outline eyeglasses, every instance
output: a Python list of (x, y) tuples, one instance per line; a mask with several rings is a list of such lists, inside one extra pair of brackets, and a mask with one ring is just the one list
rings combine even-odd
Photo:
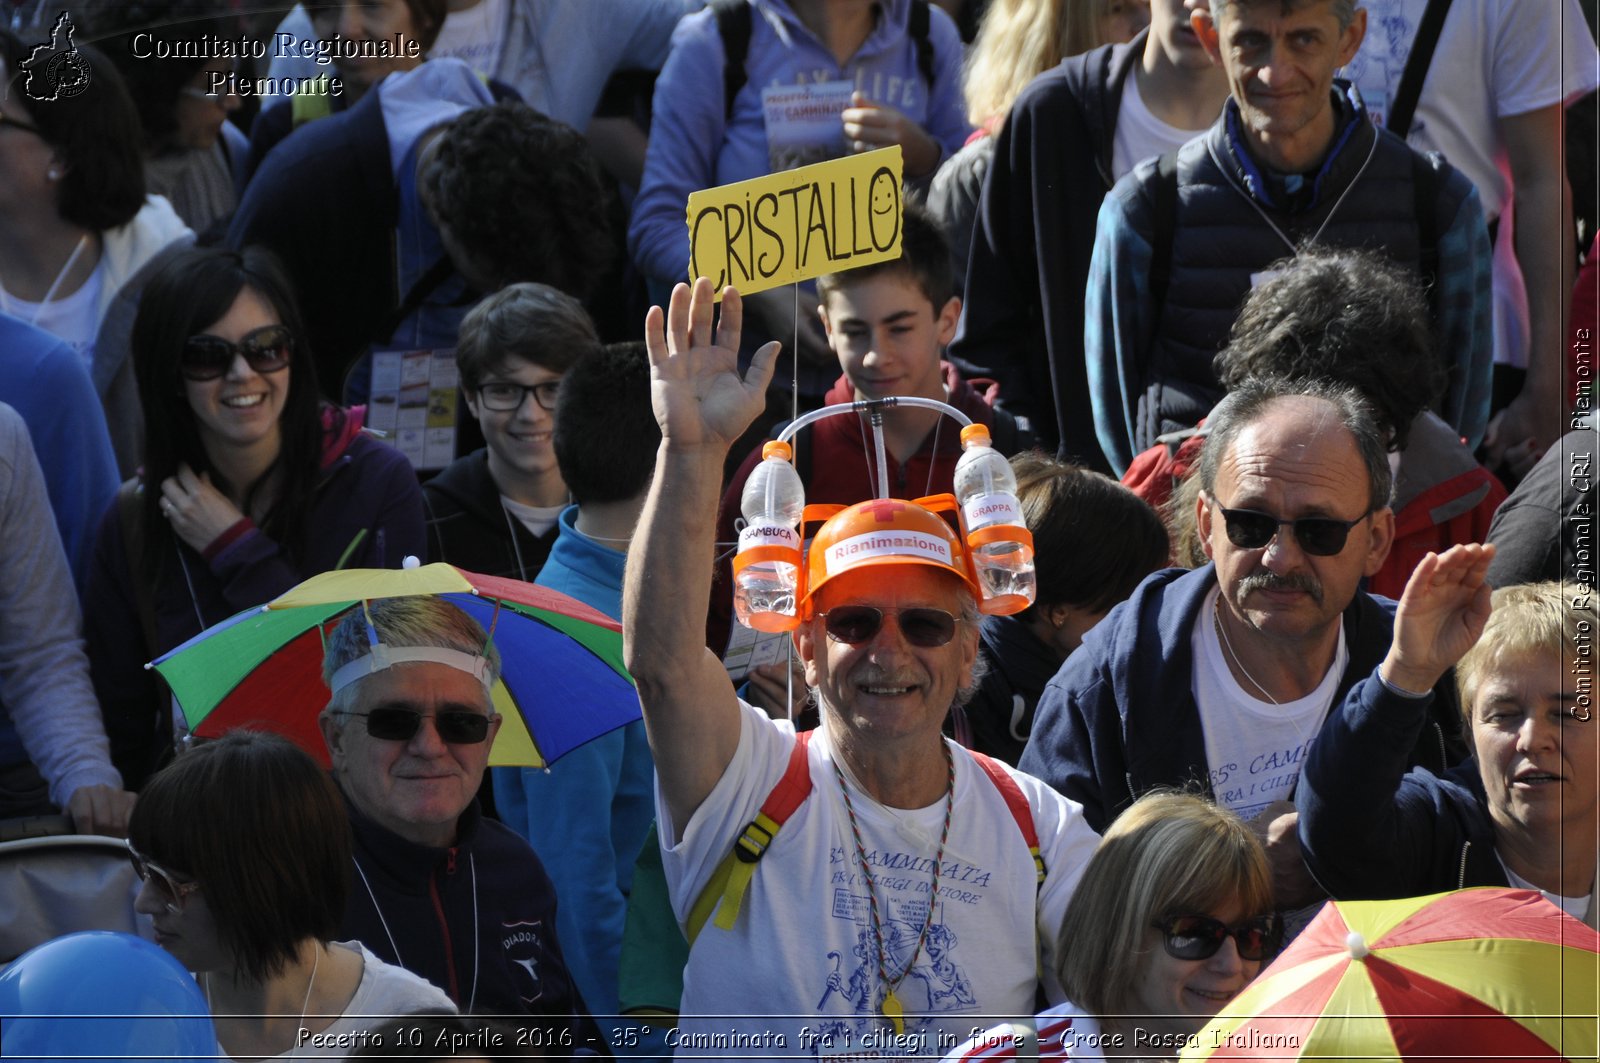
[(125, 843), (134, 871), (141, 881), (148, 882), (154, 877), (159, 887), (168, 897), (164, 902), (166, 909), (173, 914), (180, 912), (188, 895), (199, 890), (201, 886), (199, 882), (194, 880), (181, 881), (170, 871), (140, 854), (129, 840)]
[(1305, 553), (1316, 556), (1335, 556), (1344, 549), (1351, 529), (1373, 514), (1371, 508), (1357, 518), (1349, 521), (1323, 517), (1305, 517), (1287, 520), (1256, 510), (1227, 508), (1217, 505), (1222, 514), (1228, 538), (1235, 547), (1252, 550), (1265, 547), (1275, 538), (1280, 527), (1291, 526), (1298, 545)]
[(39, 136), (42, 139), (46, 139), (42, 131), (35, 125), (24, 120), (11, 116), (0, 110), (0, 128), (10, 127)]
[(185, 343), (180, 362), (180, 373), (190, 381), (201, 382), (217, 379), (225, 375), (238, 355), (242, 354), (253, 371), (261, 375), (283, 370), (289, 363), (295, 346), (292, 332), (284, 325), (270, 325), (251, 330), (237, 344), (213, 335), (205, 334), (190, 337)]
[(1216, 919), (1207, 916), (1185, 915), (1173, 916), (1152, 925), (1164, 935), (1163, 943), (1168, 955), (1183, 960), (1205, 960), (1215, 955), (1227, 937), (1233, 937), (1240, 959), (1259, 962), (1276, 952), (1282, 936), (1281, 918), (1275, 913), (1231, 927)]
[[(352, 712), (347, 715), (365, 718), (366, 733), (373, 738), (389, 741), (408, 741), (416, 735), (425, 715), (413, 710), (387, 706), (366, 713)], [(445, 711), (432, 716), (439, 738), (451, 745), (481, 744), (487, 737), (491, 720), (488, 715), (466, 711)]]
[(515, 411), (520, 408), (527, 395), (531, 393), (538, 406), (547, 411), (554, 411), (559, 392), (560, 381), (547, 381), (532, 385), (522, 385), (506, 382), (492, 382), (481, 385), (477, 392), (479, 400), (484, 408), (499, 412)]
[(926, 648), (935, 648), (948, 644), (954, 636), (958, 618), (947, 611), (929, 607), (915, 607), (897, 610), (887, 610), (869, 606), (842, 606), (821, 614), (827, 635), (835, 641), (850, 645), (857, 645), (872, 640), (882, 628), (886, 614), (896, 615), (900, 631), (911, 645)]

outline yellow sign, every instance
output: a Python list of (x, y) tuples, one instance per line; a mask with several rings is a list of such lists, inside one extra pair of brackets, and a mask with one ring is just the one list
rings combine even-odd
[(902, 209), (901, 190), (902, 148), (895, 146), (693, 193), (689, 198), (687, 212), (691, 254), (688, 278), (709, 277), (719, 292), (731, 283), (743, 296), (816, 276), (896, 258), (900, 252)]

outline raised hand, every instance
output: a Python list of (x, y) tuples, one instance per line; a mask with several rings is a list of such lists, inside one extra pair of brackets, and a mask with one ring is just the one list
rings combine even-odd
[(1397, 610), (1392, 646), (1381, 667), (1381, 675), (1392, 685), (1418, 694), (1431, 688), (1478, 640), (1490, 613), (1491, 588), (1484, 579), (1495, 549), (1492, 545), (1464, 544), (1452, 547), (1443, 554), (1427, 553), (1408, 581)]
[(766, 387), (772, 376), (780, 344), (772, 341), (757, 351), (747, 372), (741, 376), (737, 356), (742, 326), (742, 302), (733, 287), (724, 288), (720, 320), (713, 331), (714, 290), (710, 281), (702, 276), (692, 288), (682, 283), (675, 286), (665, 315), (659, 305), (649, 308), (644, 328), (652, 375), (652, 404), (668, 447), (731, 446), (764, 408)]

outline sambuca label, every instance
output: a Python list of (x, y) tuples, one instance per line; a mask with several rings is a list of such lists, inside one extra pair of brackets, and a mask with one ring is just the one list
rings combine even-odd
[(748, 525), (739, 534), (739, 550), (744, 550), (759, 546), (778, 546), (787, 547), (798, 551), (800, 547), (800, 540), (796, 529), (773, 522), (759, 522)]

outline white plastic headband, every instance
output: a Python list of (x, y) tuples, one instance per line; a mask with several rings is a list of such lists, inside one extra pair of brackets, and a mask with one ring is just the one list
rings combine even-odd
[(331, 693), (336, 694), (346, 686), (370, 675), (402, 663), (427, 662), (442, 664), (471, 674), (481, 682), (487, 691), (493, 683), (489, 661), (486, 657), (448, 648), (431, 646), (397, 647), (378, 642), (372, 645), (369, 653), (355, 659), (336, 670), (330, 680)]

